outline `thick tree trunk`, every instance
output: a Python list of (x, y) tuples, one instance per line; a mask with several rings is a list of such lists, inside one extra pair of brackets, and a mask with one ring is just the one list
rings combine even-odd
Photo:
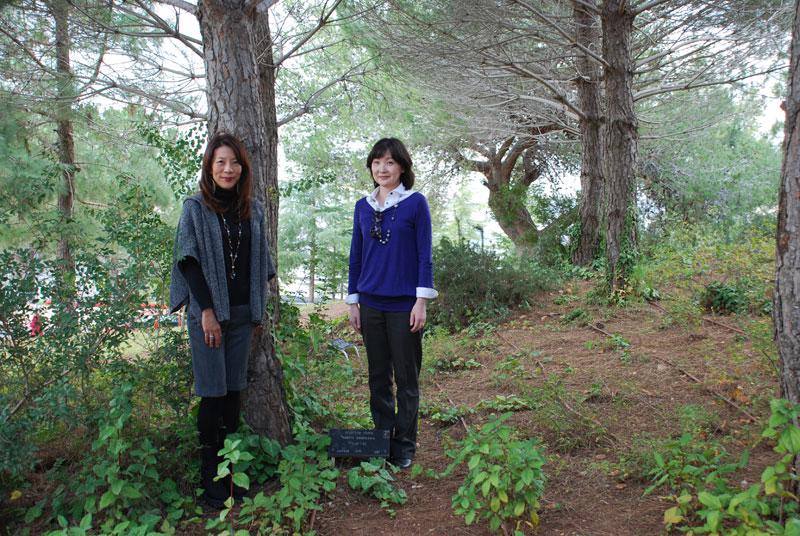
[[(580, 121), (582, 157), (581, 168), (581, 187), (580, 218), (581, 232), (578, 245), (573, 252), (572, 262), (577, 265), (587, 265), (593, 261), (599, 240), (600, 221), (604, 184), (602, 150), (601, 65), (584, 53), (578, 58), (577, 65), (579, 77), (576, 82), (579, 106), (585, 115)], [(576, 41), (581, 45), (596, 52), (600, 43), (599, 19), (581, 3), (575, 3), (573, 14), (576, 27)]]
[(69, 3), (64, 0), (55, 0), (49, 5), (55, 24), (57, 87), (57, 99), (55, 107), (57, 128), (59, 162), (62, 170), (62, 186), (58, 196), (58, 207), (62, 224), (61, 231), (57, 246), (57, 256), (62, 262), (65, 287), (70, 286), (74, 269), (69, 233), (73, 212), (75, 187), (74, 182), (76, 169), (72, 117), (72, 105), (74, 101), (73, 77), (70, 62), (71, 41), (69, 30)]
[(518, 254), (527, 255), (531, 253), (538, 240), (538, 231), (525, 204), (527, 189), (523, 190), (506, 183), (497, 183), (489, 187), (489, 194), (488, 205), (494, 217), (504, 232), (514, 244)]
[[(268, 234), (271, 249), (275, 254), (277, 241), (277, 197), (270, 188), (274, 184), (277, 195), (277, 156), (270, 143), (277, 138), (277, 126), (273, 118), (270, 124), (265, 116), (260, 75), (254, 43), (258, 42), (257, 32), (263, 31), (258, 22), (259, 15), (250, 3), (240, 0), (203, 0), (199, 5), (198, 13), (203, 43), (208, 95), (209, 132), (228, 131), (241, 138), (251, 154), (254, 190), (254, 196), (265, 203)], [(291, 441), (290, 417), (286, 400), (281, 366), (276, 355), (273, 339), (273, 319), (269, 310), (263, 321), (264, 328), (254, 341), (248, 368), (248, 384), (243, 401), (245, 420), (257, 433), (268, 436), (284, 444)], [(277, 296), (277, 283), (271, 287), (273, 298)], [(277, 311), (277, 300), (270, 303)]]
[[(273, 49), (269, 24), (269, 11), (264, 6), (256, 15), (253, 49), (255, 53), (258, 70), (262, 110), (266, 127), (264, 133), (262, 151), (265, 156), (265, 164), (261, 181), (258, 187), (260, 199), (270, 201), (265, 203), (267, 224), (269, 231), (268, 238), (273, 259), (277, 271), (278, 257), (277, 253), (279, 209), (278, 169), (278, 126), (276, 108), (276, 72), (273, 55)], [(278, 279), (274, 278), (271, 290), (276, 308), (274, 314), (275, 321), (279, 320), (279, 294)]]
[(317, 238), (316, 227), (312, 224), (310, 231), (310, 244), (309, 267), (309, 302), (313, 304), (315, 301), (315, 289), (316, 269), (318, 260), (317, 259)]
[(628, 217), (635, 209), (635, 166), (637, 154), (638, 127), (632, 92), (633, 64), (631, 57), (631, 37), (634, 15), (630, 10), (629, 0), (605, 0), (602, 9), (602, 43), (603, 57), (607, 63), (605, 71), (606, 123), (604, 146), (604, 169), (606, 181), (607, 207), (606, 243), (609, 281), (612, 291), (623, 287), (630, 268), (630, 260), (635, 250), (635, 218)]
[[(484, 152), (487, 162), (464, 160), (470, 168), (482, 173), (486, 179), (484, 183), (489, 190), (488, 204), (493, 216), (504, 232), (514, 244), (518, 254), (523, 255), (531, 254), (538, 240), (540, 234), (525, 204), (529, 187), (541, 174), (541, 170), (533, 160), (535, 140), (520, 141), (510, 138), (505, 140), (497, 152)], [(519, 159), (523, 154), (523, 173), (521, 178), (513, 180), (513, 171)]]
[[(776, 254), (776, 282), (773, 312), (776, 342), (781, 364), (781, 392), (783, 397), (795, 403), (800, 403), (800, 1), (796, 1), (790, 57), (789, 84), (785, 105), (786, 117), (784, 131), (784, 155), (779, 196)], [(800, 471), (796, 460), (795, 469)]]

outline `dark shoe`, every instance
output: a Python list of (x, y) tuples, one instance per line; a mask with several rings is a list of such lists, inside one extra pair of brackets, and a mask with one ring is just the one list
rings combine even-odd
[(387, 461), (391, 464), (400, 469), (405, 469), (409, 468), (412, 464), (412, 459), (405, 457), (392, 457)]
[(217, 459), (215, 446), (209, 446), (205, 445), (201, 447), (201, 465), (200, 469), (201, 477), (201, 485), (203, 492), (201, 499), (204, 503), (213, 508), (220, 509), (224, 507), (224, 502), (228, 499), (229, 495), (221, 481), (215, 481), (214, 478), (217, 473)]

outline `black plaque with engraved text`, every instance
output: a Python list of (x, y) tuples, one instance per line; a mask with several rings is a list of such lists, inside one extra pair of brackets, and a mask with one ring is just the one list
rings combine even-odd
[(328, 452), (331, 457), (351, 457), (358, 458), (389, 457), (390, 431), (375, 429), (331, 429), (329, 433), (331, 441)]

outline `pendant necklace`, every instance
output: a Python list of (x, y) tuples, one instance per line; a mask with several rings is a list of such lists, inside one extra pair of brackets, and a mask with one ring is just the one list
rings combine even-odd
[(237, 222), (238, 230), (238, 236), (235, 251), (232, 244), (231, 233), (226, 219), (224, 214), (221, 215), (223, 226), (225, 230), (230, 252), (229, 253), (231, 264), (231, 280), (235, 279), (236, 275), (236, 266), (235, 264), (238, 257), (241, 241), (242, 227), (241, 222)]
[[(386, 245), (391, 237), (391, 227), (387, 228), (385, 235), (383, 234), (381, 226), (384, 213), (374, 210), (374, 217), (373, 226), (371, 230), (371, 236), (377, 240), (382, 245)], [(389, 220), (390, 224), (395, 220), (397, 208), (397, 204), (396, 203), (392, 209), (391, 217)]]

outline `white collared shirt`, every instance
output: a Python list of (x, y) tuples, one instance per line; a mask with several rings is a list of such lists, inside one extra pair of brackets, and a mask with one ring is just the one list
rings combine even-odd
[(371, 194), (365, 197), (368, 204), (375, 210), (379, 212), (385, 211), (415, 193), (415, 191), (408, 189), (407, 190), (401, 182), (397, 187), (386, 195), (383, 206), (380, 206), (378, 202), (377, 197), (380, 187), (376, 188)]

